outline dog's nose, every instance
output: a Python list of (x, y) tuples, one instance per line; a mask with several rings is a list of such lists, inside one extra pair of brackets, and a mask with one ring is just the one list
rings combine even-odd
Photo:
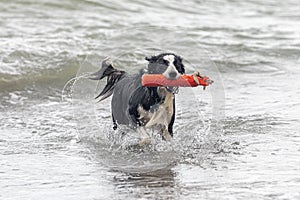
[(169, 77), (173, 79), (177, 77), (177, 72), (172, 72), (168, 73)]

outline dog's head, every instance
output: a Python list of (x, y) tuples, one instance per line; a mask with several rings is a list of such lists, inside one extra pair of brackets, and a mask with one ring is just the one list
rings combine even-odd
[(163, 74), (166, 78), (171, 79), (175, 79), (179, 78), (180, 75), (185, 73), (185, 69), (181, 57), (176, 55), (177, 54), (169, 53), (164, 53), (156, 56), (148, 57), (144, 58), (149, 62), (148, 66), (148, 70), (149, 74)]

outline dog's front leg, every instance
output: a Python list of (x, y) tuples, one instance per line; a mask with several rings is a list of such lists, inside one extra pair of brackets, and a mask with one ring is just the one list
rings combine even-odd
[(140, 126), (139, 128), (138, 126), (138, 132), (140, 133), (141, 139), (139, 143), (141, 146), (148, 144), (152, 143), (151, 142), (150, 136), (149, 135), (146, 130), (144, 126)]
[(161, 129), (161, 132), (160, 132), (164, 140), (169, 141), (171, 141), (172, 137), (168, 130), (168, 127), (167, 126), (163, 126)]

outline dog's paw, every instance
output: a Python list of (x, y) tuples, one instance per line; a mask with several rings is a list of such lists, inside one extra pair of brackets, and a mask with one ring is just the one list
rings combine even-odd
[(151, 139), (148, 137), (144, 137), (146, 138), (141, 138), (140, 142), (139, 143), (140, 146), (143, 146), (151, 144)]
[(166, 134), (163, 134), (163, 137), (165, 141), (170, 142), (172, 140), (172, 136), (168, 133), (164, 133)]

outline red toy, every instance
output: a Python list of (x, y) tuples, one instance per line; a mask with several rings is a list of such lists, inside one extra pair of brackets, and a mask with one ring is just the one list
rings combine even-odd
[(196, 87), (200, 85), (204, 87), (204, 88), (209, 85), (213, 83), (213, 81), (209, 79), (210, 78), (206, 76), (202, 77), (199, 73), (196, 73), (191, 75), (185, 74), (180, 76), (178, 79), (174, 80), (167, 79), (164, 75), (160, 74), (144, 74), (142, 77), (142, 85), (145, 86), (149, 87), (164, 86), (183, 87)]

